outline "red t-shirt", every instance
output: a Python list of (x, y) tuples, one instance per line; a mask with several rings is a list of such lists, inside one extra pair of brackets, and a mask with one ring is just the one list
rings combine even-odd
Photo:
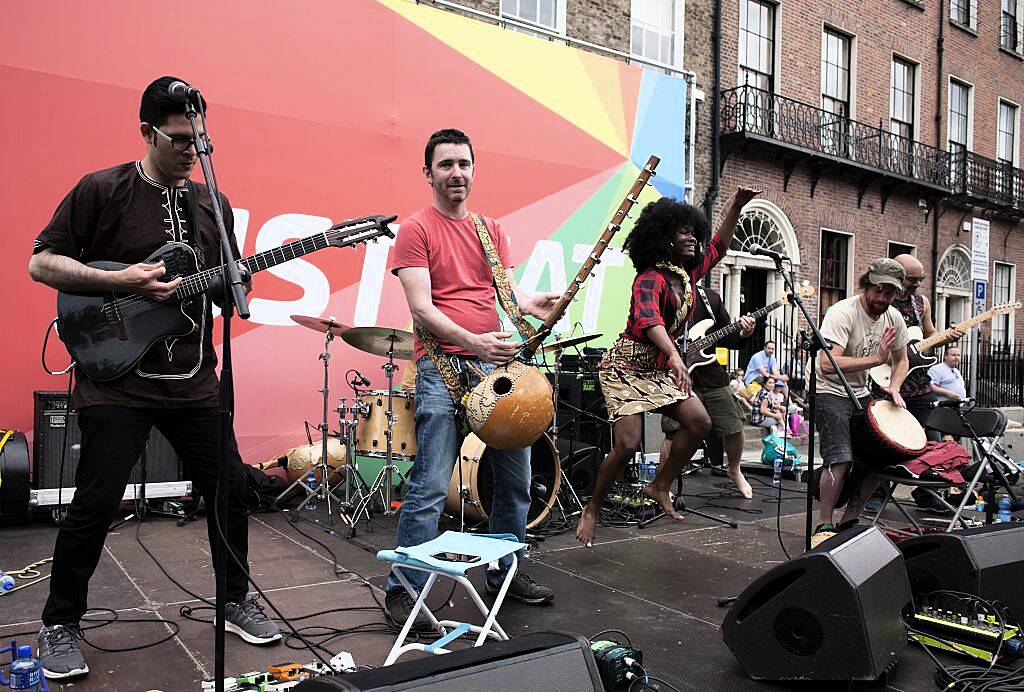
[[(405, 267), (423, 267), (429, 269), (431, 281), (431, 298), (434, 305), (455, 323), (474, 334), (498, 331), (500, 327), (492, 272), (481, 245), (472, 216), (468, 215), (462, 220), (448, 219), (431, 205), (402, 220), (397, 234), (391, 270), (393, 274)], [(508, 238), (496, 220), (483, 217), (503, 266), (511, 270)], [(460, 346), (440, 341), (441, 348), (448, 353), (470, 356), (476, 355)], [(426, 354), (417, 337), (415, 345), (416, 360)]]

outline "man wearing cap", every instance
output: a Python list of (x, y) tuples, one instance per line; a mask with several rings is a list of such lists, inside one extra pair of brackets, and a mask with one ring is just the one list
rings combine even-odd
[[(880, 364), (891, 362), (890, 386), (881, 388), (898, 406), (907, 407), (899, 392), (907, 373), (907, 329), (903, 316), (890, 304), (902, 288), (905, 271), (898, 261), (880, 257), (872, 262), (858, 280), (859, 294), (833, 304), (825, 314), (821, 327), (822, 336), (829, 342), (832, 354), (864, 409), (871, 399), (867, 383), (867, 370)], [(832, 516), (853, 458), (850, 425), (855, 409), (825, 353), (818, 357), (816, 425), (820, 438), (820, 452), (823, 468), (820, 479), (819, 521), (811, 541), (812, 548), (841, 530), (852, 527), (878, 482), (873, 474), (866, 477), (858, 492), (852, 493), (839, 524), (833, 524)]]

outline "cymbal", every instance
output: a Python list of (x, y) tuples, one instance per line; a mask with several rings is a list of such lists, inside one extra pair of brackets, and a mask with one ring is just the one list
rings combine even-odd
[(539, 348), (537, 354), (547, 354), (560, 352), (570, 347), (591, 341), (601, 337), (603, 333), (595, 333), (595, 334), (576, 336), (554, 341), (546, 344)]
[(291, 315), (290, 319), (300, 325), (322, 333), (330, 333), (335, 336), (339, 336), (344, 332), (353, 327), (338, 322), (332, 315), (327, 319), (300, 315)]
[(413, 333), (399, 329), (383, 327), (356, 327), (347, 330), (341, 335), (343, 340), (359, 350), (381, 356), (387, 356), (390, 349), (394, 346), (393, 357), (398, 360), (413, 360)]

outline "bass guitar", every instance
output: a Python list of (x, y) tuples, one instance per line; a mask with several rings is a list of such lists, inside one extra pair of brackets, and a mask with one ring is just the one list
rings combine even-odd
[[(696, 323), (690, 328), (686, 338), (685, 352), (683, 352), (683, 337), (677, 338), (677, 345), (689, 372), (715, 361), (717, 357), (715, 353), (706, 350), (731, 334), (740, 330), (741, 326), (739, 321), (734, 322), (705, 336), (706, 331), (714, 326), (714, 318), (707, 318)], [(778, 300), (751, 313), (750, 316), (756, 320), (791, 302), (793, 294), (787, 293)], [(797, 291), (803, 300), (814, 295), (814, 289), (810, 285), (799, 286)]]
[[(127, 374), (156, 343), (192, 334), (198, 325), (190, 314), (202, 309), (202, 297), (213, 279), (221, 274), (223, 266), (200, 271), (195, 250), (183, 242), (168, 242), (145, 259), (147, 263), (164, 262), (166, 272), (162, 280), (168, 282), (180, 276), (184, 278), (170, 299), (159, 301), (141, 295), (110, 292), (57, 292), (58, 332), (78, 368), (95, 381), (109, 381)], [(381, 236), (395, 237), (387, 225), (398, 217), (379, 215), (344, 221), (324, 231), (239, 260), (251, 274), (328, 247), (346, 247), (364, 243)], [(118, 271), (130, 265), (116, 262), (96, 261), (87, 266), (108, 271)]]
[[(929, 368), (939, 361), (939, 356), (924, 355), (924, 352), (955, 340), (947, 330), (937, 332), (927, 339), (923, 339), (923, 332), (919, 326), (908, 327), (908, 374), (921, 368)], [(997, 315), (1008, 314), (1022, 307), (1021, 300), (1016, 302), (999, 305), (959, 323), (950, 328), (964, 332), (989, 320)], [(873, 382), (880, 387), (889, 387), (891, 375), (891, 367), (889, 362), (869, 369), (869, 375)]]

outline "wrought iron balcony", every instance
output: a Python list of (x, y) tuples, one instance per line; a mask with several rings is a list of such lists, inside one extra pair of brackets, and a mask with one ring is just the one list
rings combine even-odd
[(1009, 164), (984, 157), (969, 151), (960, 151), (951, 153), (951, 184), (954, 196), (964, 202), (1006, 212), (1013, 216), (1024, 216), (1024, 171)]
[(927, 190), (933, 195), (944, 196), (950, 192), (950, 158), (949, 153), (870, 125), (837, 115), (812, 105), (746, 85), (724, 91), (722, 95), (722, 121), (720, 134), (726, 153), (739, 144), (758, 142), (783, 148), (786, 184), (796, 164), (809, 160), (812, 173), (811, 195), (822, 172), (834, 166), (852, 170), (860, 179), (860, 199), (873, 180), (882, 180), (882, 207), (894, 188), (908, 185)]

